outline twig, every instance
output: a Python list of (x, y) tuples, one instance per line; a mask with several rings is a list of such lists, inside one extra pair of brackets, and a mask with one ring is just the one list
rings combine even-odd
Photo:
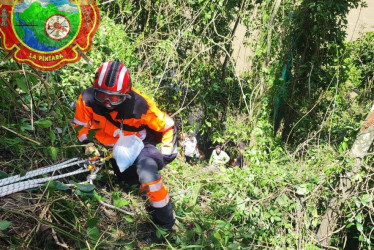
[(112, 209), (118, 210), (119, 211), (128, 215), (135, 216), (135, 214), (131, 212), (129, 212), (120, 208), (116, 207), (115, 206), (104, 202), (100, 200), (99, 203), (100, 201), (100, 205), (101, 204)]
[(2, 125), (0, 125), (0, 127), (20, 137), (36, 144), (40, 146), (41, 144), (41, 143), (27, 137), (18, 133), (13, 130), (6, 127)]
[(34, 73), (35, 72), (24, 70), (26, 71), (20, 70), (9, 70), (11, 71), (6, 71), (0, 72), (0, 75), (11, 74), (15, 74), (20, 73), (24, 74), (22, 73), (24, 72), (28, 74), (31, 74), (38, 77), (38, 74)]
[(24, 67), (24, 64), (22, 64), (22, 72), (24, 76), (28, 90), (30, 97), (30, 111), (31, 115), (30, 119), (31, 125), (31, 129), (34, 130), (34, 118), (33, 113), (34, 99), (32, 93), (32, 92), (29, 81), (28, 80)]
[(115, 1), (117, 0), (108, 0), (108, 1), (101, 3), (97, 4), (99, 5), (102, 5), (110, 3)]
[(300, 118), (292, 128), (289, 133), (286, 140), (285, 144), (287, 144), (289, 140), (291, 134), (298, 124), (314, 110), (314, 108), (316, 108), (319, 103), (323, 100), (324, 95), (321, 95), (317, 101), (314, 105), (307, 113), (303, 115), (304, 116)]
[(353, 39), (354, 34), (356, 30), (357, 26), (359, 22), (360, 17), (361, 17), (362, 6), (361, 4), (359, 11), (359, 13), (356, 20), (354, 28), (352, 32), (352, 33), (351, 37), (349, 41), (350, 43)]
[(173, 52), (177, 50), (178, 44), (180, 41), (185, 32), (187, 32), (192, 25), (208, 4), (209, 2), (208, 0), (204, 5), (199, 11), (194, 18), (187, 26), (183, 31), (178, 30), (178, 35), (175, 42), (174, 43), (173, 49), (170, 53), (168, 58), (167, 59), (166, 65), (164, 69), (163, 73), (157, 86), (154, 92), (154, 94), (157, 93), (159, 87), (161, 83), (164, 78), (164, 76), (168, 67), (169, 62), (171, 58), (172, 52)]
[[(45, 80), (43, 78), (37, 71), (33, 72), (29, 71), (31, 72), (27, 72), (37, 77), (44, 85), (47, 92), (48, 92), (47, 88), (49, 85), (49, 83)], [(53, 88), (52, 91), (53, 89), (52, 93), (55, 97), (55, 101), (62, 107), (63, 106), (61, 102), (55, 92)], [(61, 109), (66, 123), (69, 123), (70, 121), (64, 109)], [(71, 140), (72, 143), (73, 141), (73, 139), (70, 132), (71, 132), (71, 129), (69, 125), (67, 128), (69, 132), (68, 134)]]
[(173, 117), (182, 111), (189, 106), (192, 102), (197, 96), (200, 92), (200, 90), (199, 90), (189, 103), (185, 106), (180, 108), (180, 109), (171, 115), (171, 117)]
[[(229, 41), (231, 41), (231, 43), (229, 45), (229, 50), (230, 52), (233, 44), (232, 41), (233, 41), (236, 30), (240, 22), (241, 18), (240, 13), (244, 6), (245, 2), (243, 2), (240, 7), (238, 13), (235, 23), (230, 35)], [(222, 72), (221, 81), (224, 81), (226, 77), (226, 70), (227, 64), (229, 61), (231, 55), (226, 54), (224, 61), (224, 62), (222, 65)], [(217, 31), (215, 23), (213, 25), (215, 32), (218, 36), (222, 37)], [(226, 37), (224, 37), (222, 38), (226, 39)]]
[(274, 4), (273, 10), (268, 24), (269, 29), (268, 27), (267, 45), (267, 54), (265, 63), (267, 67), (268, 63), (271, 51), (271, 42), (272, 32), (274, 28), (274, 19), (279, 9), (281, 2), (281, 0), (277, 0)]
[(13, 93), (14, 94), (20, 99), (18, 100), (21, 100), (26, 107), (29, 108), (25, 102), (22, 98), (20, 94), (16, 91), (15, 90), (7, 80), (6, 80), (2, 77), (1, 76), (1, 72), (0, 74), (0, 78), (7, 86)]
[(67, 146), (62, 146), (60, 147), (65, 149), (68, 148), (73, 148), (86, 147), (86, 145), (69, 145)]
[[(241, 91), (241, 92), (246, 109), (249, 115), (250, 115), (250, 111), (248, 107), (247, 101), (246, 100), (246, 96), (244, 92), (242, 83), (238, 74), (237, 70), (235, 68), (234, 73), (238, 81)], [(212, 42), (223, 50), (229, 57), (230, 61), (233, 66), (235, 66), (235, 62), (233, 61), (232, 57), (228, 51), (220, 44), (216, 43), (213, 40)]]

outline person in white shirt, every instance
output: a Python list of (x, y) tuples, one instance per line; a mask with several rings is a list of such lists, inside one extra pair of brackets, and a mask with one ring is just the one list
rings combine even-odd
[(186, 162), (190, 164), (193, 163), (195, 156), (197, 152), (197, 141), (194, 135), (194, 134), (191, 133), (185, 140), (183, 144), (184, 148), (184, 153)]
[(222, 151), (220, 145), (217, 145), (215, 149), (215, 151), (214, 149), (210, 158), (209, 163), (211, 165), (220, 165), (222, 166), (229, 162), (230, 158), (226, 152)]

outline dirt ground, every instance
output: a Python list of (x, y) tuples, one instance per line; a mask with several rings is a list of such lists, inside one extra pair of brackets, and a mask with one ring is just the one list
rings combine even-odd
[(348, 41), (354, 40), (361, 36), (363, 32), (374, 31), (374, 0), (366, 0), (368, 7), (364, 8), (360, 8), (351, 10), (348, 16), (347, 38)]
[[(365, 32), (370, 31), (374, 31), (374, 0), (366, 0), (368, 7), (364, 8), (360, 8), (351, 10), (348, 16), (347, 34), (346, 41), (351, 41), (356, 39), (361, 36)], [(243, 25), (239, 25), (236, 31), (233, 49), (234, 47), (233, 57), (236, 62), (236, 69), (238, 74), (241, 74), (249, 70), (251, 66), (251, 62), (248, 58), (252, 52), (251, 48), (243, 44), (246, 42), (245, 33), (245, 28)]]

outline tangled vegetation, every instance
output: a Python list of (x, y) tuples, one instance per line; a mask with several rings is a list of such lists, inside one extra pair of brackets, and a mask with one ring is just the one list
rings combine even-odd
[[(351, 153), (351, 149), (373, 104), (374, 96), (374, 33), (369, 33), (354, 42), (345, 42), (346, 15), (350, 9), (365, 4), (360, 0), (311, 0), (241, 1), (227, 0), (149, 1), (117, 0), (100, 5), (101, 23), (88, 56), (93, 62), (93, 67), (81, 61), (52, 72), (41, 72), (10, 60), (0, 65), (0, 178), (25, 172), (81, 155), (81, 145), (77, 142), (72, 125), (74, 102), (79, 94), (92, 83), (95, 71), (102, 62), (118, 58), (130, 68), (135, 87), (153, 96), (161, 108), (171, 114), (177, 122), (180, 133), (196, 131), (200, 147), (208, 158), (214, 144), (222, 144), (233, 160), (237, 153), (235, 146), (242, 142), (246, 143), (245, 158), (248, 165), (244, 168), (210, 168), (205, 160), (193, 166), (186, 164), (181, 156), (161, 171), (171, 193), (179, 231), (170, 236), (165, 248), (227, 249), (317, 249), (324, 248), (371, 249), (374, 241), (373, 172), (372, 146), (356, 171), (356, 159)], [(147, 247), (140, 239), (147, 231), (148, 216), (145, 212), (146, 201), (139, 197), (135, 188), (124, 193), (115, 180), (109, 164), (99, 173), (94, 186), (76, 184), (86, 179), (84, 174), (58, 182), (50, 182), (41, 188), (0, 198), (0, 248), (43, 248), (40, 238), (41, 225), (48, 225), (52, 230), (53, 241), (61, 248), (72, 249), (140, 248)], [(238, 72), (233, 54), (233, 41), (238, 25), (244, 25), (246, 32), (245, 46), (251, 49), (248, 67), (244, 73)], [(324, 236), (321, 226), (334, 199), (345, 201), (337, 207), (339, 211), (332, 233)], [(102, 202), (113, 204), (115, 208), (107, 208)], [(349, 187), (343, 188), (348, 179)], [(0, 57), (6, 54), (0, 49)], [(64, 185), (70, 181), (71, 187)]]

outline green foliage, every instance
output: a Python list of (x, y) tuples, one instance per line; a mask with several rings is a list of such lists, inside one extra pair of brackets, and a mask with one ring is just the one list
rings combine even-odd
[[(140, 82), (147, 93), (154, 95), (161, 107), (171, 114), (182, 108), (192, 101), (193, 105), (187, 106), (185, 112), (179, 113), (176, 119), (181, 122), (180, 126), (194, 126), (199, 129), (201, 134), (206, 134), (210, 137), (213, 128), (220, 132), (226, 128), (222, 125), (226, 114), (232, 109), (242, 106), (240, 89), (230, 67), (220, 67), (220, 59), (228, 56), (224, 50), (231, 51), (230, 40), (232, 29), (230, 25), (233, 19), (239, 18), (237, 11), (238, 7), (244, 13), (251, 12), (251, 7), (244, 4), (240, 5), (237, 1), (228, 1), (224, 5), (222, 1), (159, 1), (155, 2), (143, 1), (127, 1), (108, 4), (107, 15), (125, 25), (125, 30), (129, 31), (134, 30), (138, 37), (133, 37), (135, 48), (141, 62), (139, 66), (140, 70), (137, 74), (135, 83)], [(187, 124), (189, 114), (195, 112), (199, 110), (199, 117), (194, 124)], [(123, 9), (132, 10), (132, 14), (123, 10)]]
[[(197, 133), (202, 151), (210, 151), (211, 144), (222, 144), (233, 160), (238, 153), (236, 146), (241, 142), (247, 144), (244, 153), (246, 168), (210, 169), (203, 160), (201, 165), (190, 166), (177, 159), (162, 171), (163, 179), (171, 193), (180, 231), (171, 236), (171, 248), (222, 248), (319, 249), (315, 235), (331, 198), (336, 196), (335, 186), (343, 173), (350, 171), (354, 164), (348, 153), (370, 105), (370, 99), (373, 95), (374, 50), (373, 32), (354, 42), (344, 43), (345, 17), (349, 9), (362, 3), (358, 0), (342, 1), (281, 1), (278, 9), (275, 1), (193, 1), (146, 1), (118, 0), (102, 5), (100, 26), (94, 38), (92, 48), (87, 54), (93, 61), (93, 66), (81, 61), (52, 72), (38, 72), (24, 64), (24, 69), (12, 60), (0, 65), (0, 163), (1, 167), (0, 178), (48, 165), (60, 160), (79, 156), (82, 150), (74, 135), (82, 127), (72, 128), (71, 123), (74, 113), (74, 102), (82, 91), (91, 85), (96, 69), (105, 61), (119, 58), (130, 69), (133, 85), (155, 98), (161, 108), (174, 116), (182, 133), (191, 130)], [(107, 171), (102, 170), (94, 186), (74, 183), (73, 189), (60, 182), (50, 182), (38, 192), (28, 193), (27, 198), (19, 200), (20, 206), (33, 209), (22, 209), (20, 214), (13, 208), (0, 216), (0, 242), (18, 248), (36, 247), (37, 241), (33, 230), (30, 237), (22, 238), (28, 228), (35, 228), (39, 222), (51, 226), (70, 248), (141, 248), (140, 237), (146, 231), (140, 226), (150, 219), (145, 215), (144, 201), (133, 193), (126, 194), (117, 188), (118, 184)], [(365, 159), (365, 170), (353, 176), (355, 192), (343, 207), (339, 225), (340, 230), (333, 235), (332, 247), (344, 248), (345, 239), (351, 242), (357, 237), (356, 247), (371, 248), (373, 243), (372, 202), (372, 154)], [(232, 37), (237, 19), (246, 26), (246, 43), (253, 51), (249, 58), (252, 66), (242, 75), (237, 74), (232, 56)], [(274, 134), (274, 117), (281, 117), (284, 121), (279, 123), (279, 134)], [(103, 201), (112, 203), (117, 209), (112, 210), (101, 205)], [(4, 201), (0, 207), (4, 211), (10, 203)], [(84, 181), (86, 176), (76, 177), (75, 182)], [(89, 136), (93, 138), (96, 131), (91, 129)], [(14, 231), (24, 227), (24, 231)]]
[(129, 201), (126, 200), (121, 197), (122, 192), (114, 192), (112, 193), (113, 201), (113, 205), (119, 208), (123, 207), (124, 206), (129, 205)]
[(100, 232), (96, 225), (99, 221), (99, 218), (95, 217), (93, 218), (88, 220), (87, 223), (87, 235), (92, 243), (96, 243), (99, 239), (100, 235)]
[(47, 119), (43, 119), (41, 120), (35, 121), (35, 124), (43, 128), (48, 128), (52, 126), (52, 121), (51, 121)]
[(298, 160), (292, 159), (284, 155), (281, 159), (278, 152), (267, 152), (269, 161), (258, 161), (251, 157), (249, 166), (244, 169), (232, 168), (224, 170), (212, 170), (201, 165), (191, 167), (184, 165), (176, 165), (171, 169), (178, 172), (168, 171), (163, 172), (168, 179), (172, 190), (186, 190), (183, 194), (174, 197), (176, 212), (182, 228), (178, 235), (179, 241), (177, 246), (182, 248), (192, 244), (200, 245), (204, 248), (215, 248), (232, 246), (241, 247), (260, 245), (267, 248), (294, 246), (301, 240), (301, 248), (315, 244), (314, 232), (319, 225), (321, 212), (318, 208), (321, 197), (324, 193), (329, 192), (329, 185), (324, 185), (329, 176), (327, 169), (334, 168), (336, 172), (342, 164), (335, 160), (336, 154), (333, 148), (326, 148), (323, 152), (325, 156), (322, 161), (312, 156), (322, 152), (314, 145), (310, 155)]
[(346, 17), (349, 10), (362, 4), (361, 0), (341, 1), (312, 1), (306, 0), (300, 2), (300, 6), (292, 12), (290, 20), (290, 25), (287, 31), (288, 36), (285, 37), (288, 44), (284, 51), (284, 57), (288, 64), (292, 61), (292, 77), (287, 82), (277, 81), (274, 87), (280, 96), (286, 90), (288, 96), (283, 97), (282, 106), (275, 111), (280, 112), (278, 119), (283, 119), (283, 124), (282, 139), (287, 142), (292, 141), (301, 142), (306, 134), (304, 131), (307, 129), (317, 130), (320, 124), (324, 122), (325, 117), (319, 114), (328, 112), (331, 104), (326, 101), (325, 96), (326, 92), (334, 93), (331, 88), (336, 85), (340, 88), (343, 70), (342, 59), (341, 55), (346, 53), (344, 42), (346, 34), (345, 29), (347, 22)]

